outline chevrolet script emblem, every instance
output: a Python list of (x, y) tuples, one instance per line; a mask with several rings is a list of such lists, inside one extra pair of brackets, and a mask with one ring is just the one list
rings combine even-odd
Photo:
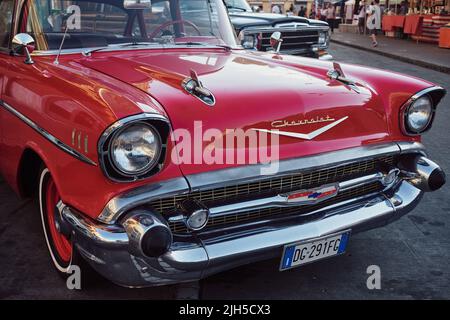
[(349, 118), (350, 117), (346, 116), (329, 124), (316, 130), (315, 130), (308, 134), (291, 132), (288, 131), (274, 130), (261, 129), (253, 128), (251, 130), (268, 133), (278, 135), (301, 139), (306, 140), (312, 140), (318, 136), (326, 132)]
[(337, 184), (331, 184), (333, 185), (328, 185), (312, 189), (307, 189), (293, 192), (286, 194), (280, 196), (284, 197), (286, 202), (290, 204), (305, 205), (315, 204), (328, 199), (335, 197), (339, 192), (339, 188)]

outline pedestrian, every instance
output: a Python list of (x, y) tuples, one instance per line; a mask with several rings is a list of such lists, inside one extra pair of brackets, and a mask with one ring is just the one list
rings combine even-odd
[(378, 30), (382, 29), (381, 28), (381, 10), (379, 4), (380, 0), (374, 0), (370, 6), (367, 12), (368, 16), (367, 21), (367, 27), (370, 31), (370, 35), (372, 39), (372, 46), (375, 47), (378, 45), (377, 38), (376, 38)]
[(407, 1), (402, 1), (400, 7), (400, 9), (399, 14), (402, 15), (406, 15), (408, 12), (408, 6), (406, 2)]
[(278, 5), (274, 5), (272, 8), (272, 13), (277, 14), (281, 14), (281, 11), (279, 6)]
[(323, 21), (326, 21), (327, 11), (327, 7), (323, 6), (325, 7), (322, 7), (319, 11), (319, 19)]
[(345, 3), (345, 23), (347, 24), (351, 24), (353, 23), (354, 7), (353, 2), (349, 1)]
[(293, 4), (291, 4), (287, 12), (285, 13), (289, 16), (293, 16), (295, 13), (295, 8)]
[(331, 4), (329, 4), (327, 9), (326, 10), (326, 20), (328, 23), (332, 34), (333, 32), (334, 34), (335, 16), (335, 6)]
[(306, 17), (306, 11), (304, 7), (305, 6), (301, 6), (299, 11), (298, 14), (299, 17)]
[(360, 35), (365, 33), (365, 25), (366, 9), (364, 4), (363, 1), (360, 1), (358, 15), (358, 27)]

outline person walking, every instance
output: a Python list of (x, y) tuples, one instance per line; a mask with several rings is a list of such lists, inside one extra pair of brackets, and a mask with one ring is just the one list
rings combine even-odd
[(333, 32), (334, 34), (335, 16), (335, 7), (330, 2), (326, 10), (326, 20), (328, 23), (332, 34)]
[(374, 0), (370, 6), (367, 12), (368, 16), (367, 23), (367, 27), (370, 31), (370, 35), (372, 39), (372, 46), (375, 47), (378, 45), (377, 38), (377, 36), (376, 38), (378, 32), (381, 28), (381, 9), (379, 5), (380, 1), (381, 0)]
[(365, 33), (365, 24), (366, 8), (363, 1), (360, 1), (358, 15), (358, 27), (360, 35)]
[(287, 12), (286, 11), (287, 16), (293, 16), (295, 13), (295, 8), (293, 4), (291, 4)]
[(299, 11), (298, 14), (299, 17), (306, 17), (306, 11), (304, 7), (305, 6), (301, 6)]
[(320, 10), (320, 20), (321, 20), (326, 22), (327, 12), (327, 6), (323, 6)]
[(274, 5), (272, 8), (272, 13), (276, 14), (280, 14), (281, 12), (280, 7), (278, 5)]

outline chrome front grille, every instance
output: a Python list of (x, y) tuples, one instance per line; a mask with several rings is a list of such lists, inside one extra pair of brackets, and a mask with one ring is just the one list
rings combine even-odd
[[(309, 49), (313, 45), (318, 44), (319, 32), (316, 30), (281, 30), (283, 42), (281, 46), (281, 50)], [(261, 40), (261, 51), (267, 51), (270, 47), (270, 38), (273, 32), (263, 32)]]
[(207, 205), (212, 203), (217, 204), (227, 203), (246, 198), (257, 198), (268, 195), (289, 192), (346, 180), (356, 177), (367, 175), (387, 166), (392, 166), (394, 162), (394, 156), (384, 156), (386, 157), (375, 158), (335, 167), (314, 171), (306, 171), (280, 177), (275, 177), (255, 182), (226, 186), (209, 190), (193, 192), (189, 194), (173, 196), (156, 200), (150, 203), (151, 207), (162, 214), (166, 214), (176, 209), (178, 203), (188, 198), (195, 199)]
[[(285, 218), (294, 215), (306, 214), (330, 205), (336, 203), (380, 192), (384, 187), (381, 183), (375, 182), (342, 192), (335, 197), (324, 201), (314, 205), (290, 207), (273, 207), (255, 210), (251, 210), (234, 214), (224, 215), (210, 218), (207, 225), (204, 230), (206, 231), (223, 226), (238, 225), (245, 222), (254, 221), (259, 221), (261, 222), (266, 219)], [(185, 222), (171, 222), (169, 225), (173, 233), (178, 234), (188, 233), (189, 231), (184, 223)]]

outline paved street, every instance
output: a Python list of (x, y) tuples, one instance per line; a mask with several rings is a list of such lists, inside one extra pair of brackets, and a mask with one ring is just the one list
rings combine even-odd
[(414, 41), (410, 39), (406, 39), (392, 38), (381, 35), (377, 36), (378, 46), (374, 48), (372, 45), (372, 39), (367, 35), (362, 35), (336, 31), (331, 38), (332, 42), (373, 52), (405, 62), (443, 72), (450, 73), (450, 50), (438, 47), (438, 45)]
[[(450, 211), (450, 182), (440, 191), (427, 195), (417, 209), (399, 221), (384, 228), (351, 237), (347, 254), (340, 257), (282, 273), (277, 272), (279, 260), (250, 265), (214, 276), (202, 282), (202, 297), (208, 299), (382, 299), (423, 299), (450, 298)], [(20, 202), (8, 187), (0, 182), (0, 298), (16, 299), (27, 298), (35, 299), (126, 298), (148, 299), (173, 297), (176, 290), (172, 287), (132, 290), (118, 287), (101, 280), (85, 292), (65, 290), (65, 284), (53, 270), (46, 252), (38, 214), (32, 202)], [(450, 75), (426, 69), (355, 49), (333, 44), (331, 52), (337, 60), (388, 69), (428, 79), (450, 90)], [(448, 95), (440, 106), (433, 129), (424, 139), (432, 159), (440, 163), (446, 172), (450, 174), (450, 112), (450, 99)], [(366, 285), (366, 268), (371, 265), (377, 265), (381, 268), (382, 290), (367, 290)]]

